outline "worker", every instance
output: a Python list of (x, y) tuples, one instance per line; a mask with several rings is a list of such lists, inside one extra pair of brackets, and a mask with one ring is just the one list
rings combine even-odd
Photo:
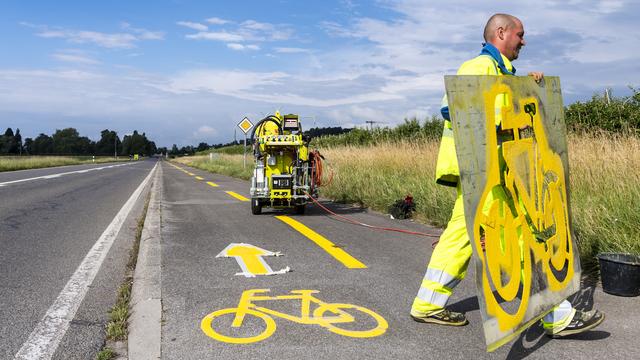
[[(452, 129), (448, 109), (446, 94), (443, 100), (442, 112), (445, 122), (436, 168), (436, 181), (440, 184), (457, 188), (457, 195), (451, 218), (433, 252), (420, 288), (412, 306), (410, 314), (414, 321), (446, 325), (461, 326), (468, 323), (465, 314), (452, 311), (445, 307), (455, 287), (465, 276), (472, 253), (470, 241), (466, 227), (461, 187), (459, 179), (459, 172)], [(488, 21), (484, 30), (485, 43), (479, 56), (462, 64), (457, 73), (459, 75), (490, 75), (501, 76), (514, 75), (516, 71), (511, 62), (517, 59), (521, 48), (525, 45), (523, 24), (518, 18), (507, 14), (494, 14)], [(604, 314), (597, 310), (585, 311), (576, 310), (566, 299), (543, 318), (543, 327), (549, 336), (560, 337), (583, 332), (598, 326), (604, 319)], [(507, 104), (506, 93), (496, 98), (496, 107)], [(539, 83), (544, 75), (540, 72), (528, 73)], [(500, 113), (496, 111), (496, 126), (500, 125)]]

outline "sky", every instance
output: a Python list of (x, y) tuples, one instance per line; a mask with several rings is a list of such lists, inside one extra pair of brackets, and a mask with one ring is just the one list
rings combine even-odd
[(515, 63), (519, 76), (533, 70), (560, 77), (565, 104), (586, 100), (610, 87), (616, 97), (632, 94), (628, 86), (640, 87), (640, 1), (609, 0), (523, 1), (332, 0), (318, 1), (220, 1), (168, 0), (141, 1), (65, 1), (3, 0), (0, 4), (0, 128), (20, 128), (23, 139), (73, 126), (83, 135), (98, 141), (101, 129), (116, 130), (120, 136), (138, 130), (161, 146), (225, 143), (242, 134), (236, 125), (246, 116), (254, 122), (275, 111), (299, 114), (304, 128), (328, 126), (363, 126), (366, 121), (376, 121), (378, 126), (392, 126), (414, 116), (422, 119), (438, 113), (446, 74), (453, 74), (461, 63), (477, 55), (481, 49), (482, 31), (488, 17), (497, 12), (514, 14), (524, 22), (526, 44)]

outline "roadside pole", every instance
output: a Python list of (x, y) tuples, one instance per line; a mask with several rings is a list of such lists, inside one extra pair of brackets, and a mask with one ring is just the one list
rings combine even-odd
[(243, 169), (246, 169), (246, 156), (247, 138), (247, 134), (248, 132), (253, 126), (252, 122), (246, 117), (236, 125), (243, 131), (244, 135), (243, 157)]

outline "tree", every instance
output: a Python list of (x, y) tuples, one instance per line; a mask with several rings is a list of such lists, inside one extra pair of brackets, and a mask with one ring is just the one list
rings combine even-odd
[(33, 155), (48, 155), (54, 153), (54, 145), (52, 137), (49, 136), (43, 133), (42, 132), (39, 136), (34, 139), (32, 145), (30, 146), (29, 153)]
[(17, 153), (20, 155), (22, 155), (23, 146), (22, 141), (22, 139), (19, 128), (17, 128), (15, 133), (14, 138), (16, 143), (17, 149)]
[(96, 144), (96, 154), (105, 156), (114, 155), (117, 153), (117, 148), (122, 149), (122, 144), (115, 131), (111, 131), (107, 129), (101, 131), (101, 138)]
[(8, 127), (3, 136), (0, 136), (0, 154), (18, 154), (18, 146), (13, 130)]
[(32, 138), (25, 138), (23, 146), (23, 149), (24, 153), (31, 155), (33, 155), (33, 142), (34, 142)]
[(179, 150), (176, 144), (173, 144), (172, 148), (169, 154), (174, 156), (179, 154)]
[(205, 142), (201, 142), (198, 146), (196, 150), (197, 152), (208, 150), (210, 146)]

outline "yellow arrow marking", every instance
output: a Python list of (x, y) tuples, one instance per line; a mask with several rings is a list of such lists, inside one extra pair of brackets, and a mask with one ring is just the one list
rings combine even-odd
[[(236, 257), (240, 265), (243, 269), (243, 271), (251, 273), (255, 275), (263, 275), (271, 272), (271, 269), (267, 269), (264, 262), (261, 257), (266, 254), (263, 250), (252, 246), (237, 245), (230, 248), (225, 255)], [(244, 264), (240, 264), (241, 261)]]
[(217, 187), (220, 186), (215, 183), (213, 182), (208, 181), (210, 182), (207, 182), (207, 184), (213, 187)]
[(348, 268), (354, 269), (359, 268), (367, 268), (367, 266), (327, 239), (301, 223), (287, 216), (275, 216), (275, 218), (279, 219), (293, 228), (314, 242), (320, 247), (336, 259), (342, 263)]
[(232, 191), (226, 191), (226, 193), (235, 198), (241, 201), (250, 201), (249, 199), (243, 196)]
[(203, 180), (205, 179), (199, 176), (196, 176), (195, 179), (199, 180)]

